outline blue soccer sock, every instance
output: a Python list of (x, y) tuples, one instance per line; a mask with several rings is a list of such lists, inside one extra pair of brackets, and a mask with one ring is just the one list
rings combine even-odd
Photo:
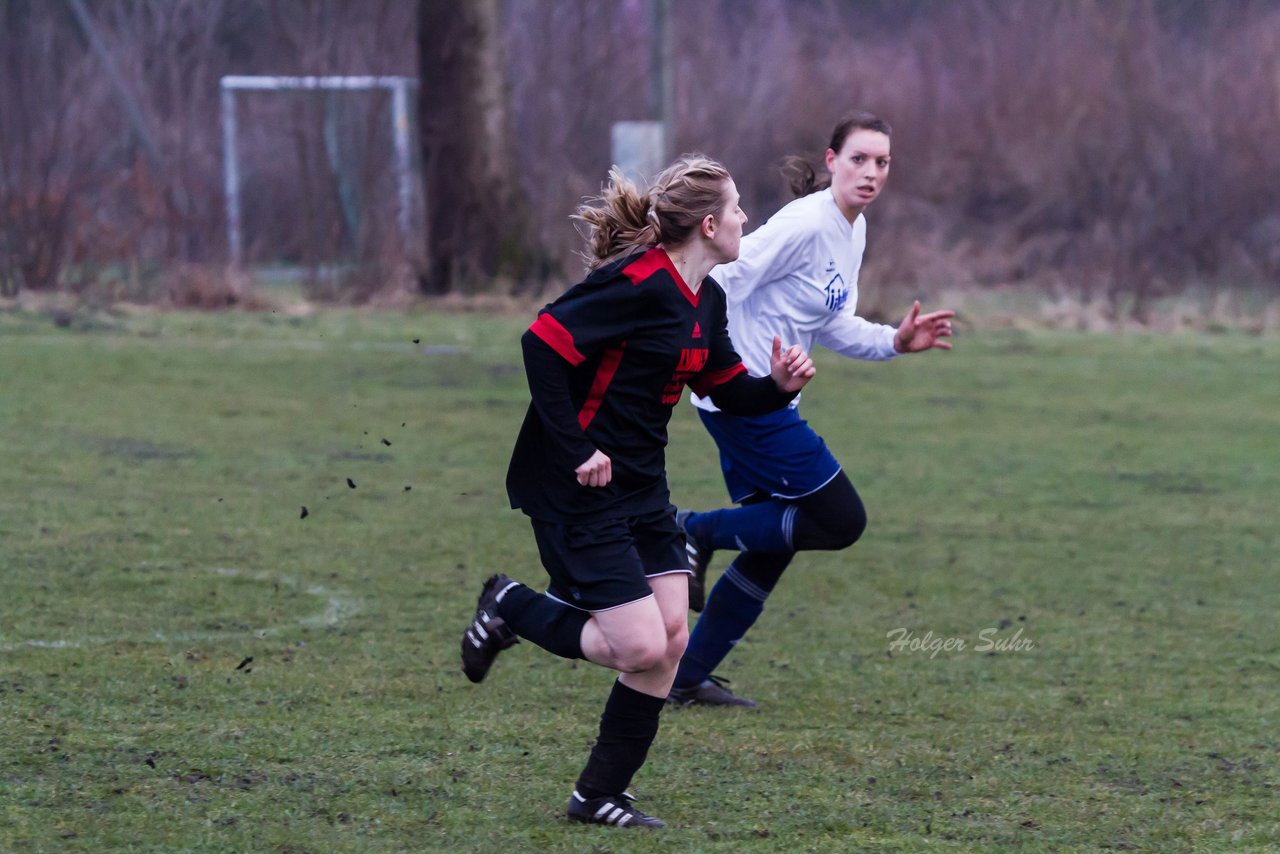
[(700, 513), (692, 513), (685, 522), (686, 528), (702, 546), (720, 550), (781, 552), (792, 551), (792, 534), (798, 509), (797, 505), (779, 500), (772, 500), (743, 506)]
[(681, 661), (673, 688), (678, 689), (691, 688), (701, 684), (724, 659), (739, 640), (744, 636), (762, 612), (769, 591), (755, 584), (738, 571), (736, 561), (727, 568), (713, 588), (703, 611), (690, 636), (687, 648)]

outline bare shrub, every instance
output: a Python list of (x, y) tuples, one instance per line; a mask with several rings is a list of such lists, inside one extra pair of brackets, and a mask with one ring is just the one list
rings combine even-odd
[[(92, 97), (96, 83), (83, 62), (63, 60), (58, 54), (70, 48), (68, 32), (42, 8), (10, 3), (0, 8), (0, 108), (0, 294), (11, 296), (24, 288), (46, 290), (58, 287), (76, 253), (76, 220), (91, 210), (92, 179), (76, 166), (92, 153), (93, 139), (78, 108)], [(62, 105), (64, 109), (48, 110), (49, 103)]]
[(616, 121), (654, 118), (648, 67), (650, 44), (647, 3), (602, 3), (591, 0), (563, 0), (552, 4), (539, 0), (511, 0), (503, 7), (509, 57), (512, 115), (520, 172), (512, 178), (521, 182), (533, 206), (534, 232), (557, 269), (544, 272), (571, 277), (581, 273), (581, 240), (568, 218), (583, 198), (599, 194), (610, 164), (610, 127)]
[[(101, 57), (85, 50), (62, 4), (14, 2), (0, 5), (0, 64), (4, 71), (0, 94), (0, 284), (6, 293), (30, 287), (118, 293), (143, 299), (167, 295), (170, 287), (151, 271), (158, 266), (208, 263), (225, 257), (218, 77), (225, 73), (413, 73), (411, 30), (413, 3), (385, 0), (356, 4), (303, 0), (232, 2), (225, 0), (102, 0), (88, 5), (97, 38), (122, 83), (124, 94), (111, 86)], [(381, 239), (395, 229), (383, 209), (395, 206), (395, 192), (385, 192), (387, 114), (383, 109), (376, 129), (367, 112), (332, 116), (339, 147), (363, 157), (337, 179), (325, 156), (326, 128), (313, 121), (304, 161), (316, 173), (355, 199), (381, 196), (388, 204), (367, 206), (372, 213), (338, 236), (311, 214), (327, 196), (304, 182), (271, 186), (270, 220), (294, 224), (277, 245), (257, 240), (274, 259), (287, 259), (292, 244), (296, 260), (328, 259), (338, 252), (364, 261), (393, 249), (402, 258), (405, 247)], [(184, 272), (177, 274), (179, 298), (200, 304), (222, 300), (203, 296), (217, 289), (191, 283)], [(270, 170), (293, 157), (268, 151), (265, 160), (247, 162), (251, 175), (260, 164)], [(126, 123), (125, 99), (142, 124)]]
[(240, 299), (240, 288), (236, 278), (227, 275), (225, 267), (199, 264), (172, 265), (164, 275), (168, 302), (173, 306), (179, 308), (210, 309), (223, 309), (235, 306)]

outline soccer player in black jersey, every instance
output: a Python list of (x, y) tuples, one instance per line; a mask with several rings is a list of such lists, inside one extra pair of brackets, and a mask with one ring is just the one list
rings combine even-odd
[(709, 397), (725, 412), (757, 415), (786, 406), (815, 373), (803, 350), (774, 341), (769, 377), (750, 377), (728, 337), (724, 292), (707, 274), (714, 265), (736, 259), (745, 219), (734, 183), (723, 166), (702, 156), (685, 156), (666, 169), (645, 194), (615, 170), (598, 205), (584, 205), (575, 215), (587, 228), (591, 269), (587, 277), (543, 309), (521, 340), (532, 401), (516, 443), (507, 478), (510, 502), (529, 516), (550, 584), (543, 594), (500, 574), (487, 579), (462, 642), (463, 670), (472, 682), (482, 682), (498, 653), (524, 638), (562, 657), (587, 660), (620, 672), (600, 720), (599, 735), (567, 806), (570, 820), (626, 827), (662, 827), (664, 823), (637, 810), (625, 790), (646, 757), (687, 640), (688, 562), (666, 483), (664, 451), (671, 412), (686, 385)]

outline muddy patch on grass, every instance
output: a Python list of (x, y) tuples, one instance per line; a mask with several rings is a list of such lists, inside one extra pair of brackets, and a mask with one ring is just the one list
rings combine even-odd
[(106, 456), (142, 461), (168, 461), (192, 459), (198, 455), (194, 449), (156, 443), (149, 440), (131, 437), (98, 438), (95, 443), (99, 452)]
[(352, 461), (385, 463), (393, 461), (395, 458), (391, 453), (379, 452), (335, 451), (330, 453), (328, 459), (332, 462)]
[(1121, 472), (1116, 475), (1120, 481), (1136, 483), (1150, 491), (1169, 494), (1206, 495), (1220, 494), (1222, 490), (1207, 483), (1196, 476), (1183, 473), (1163, 472), (1153, 472), (1139, 473)]

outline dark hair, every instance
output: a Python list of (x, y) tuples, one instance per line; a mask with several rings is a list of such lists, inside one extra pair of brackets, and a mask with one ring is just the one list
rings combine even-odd
[(584, 255), (590, 269), (660, 243), (678, 245), (688, 240), (705, 216), (719, 213), (725, 202), (726, 183), (732, 178), (723, 165), (700, 154), (687, 154), (678, 159), (660, 173), (649, 190), (643, 193), (615, 166), (610, 171), (608, 184), (600, 196), (579, 207), (572, 219), (585, 223), (588, 248)]
[[(792, 155), (784, 158), (781, 170), (795, 196), (800, 197), (830, 187), (830, 178), (819, 181), (815, 169), (806, 157), (798, 155)], [(843, 146), (848, 136), (856, 130), (867, 130), (877, 132), (891, 138), (893, 130), (887, 121), (868, 111), (856, 111), (840, 121), (832, 132), (828, 148), (838, 153)]]

